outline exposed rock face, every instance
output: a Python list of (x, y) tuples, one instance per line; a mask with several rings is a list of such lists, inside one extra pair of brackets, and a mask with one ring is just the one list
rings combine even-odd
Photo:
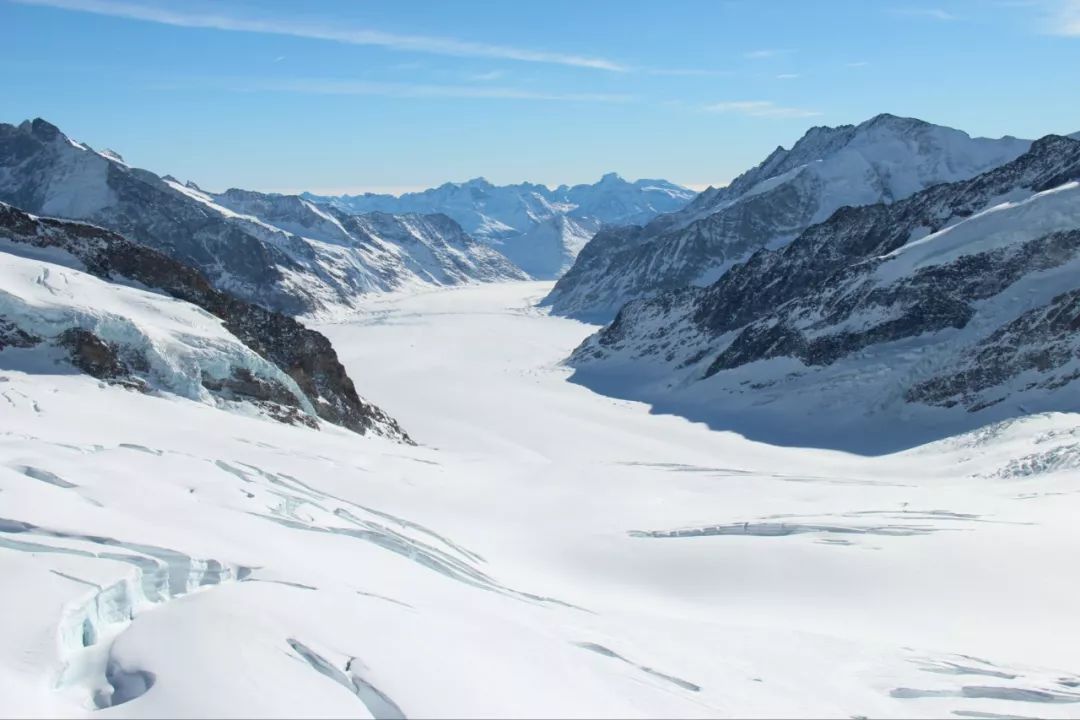
[(8, 347), (21, 348), (33, 347), (42, 342), (40, 338), (28, 332), (11, 322), (0, 317), (0, 352)]
[(833, 274), (854, 263), (891, 252), (904, 244), (918, 231), (928, 234), (940, 230), (952, 221), (969, 216), (1015, 191), (1022, 195), (1048, 189), (1080, 176), (1080, 143), (1057, 136), (1049, 136), (1034, 143), (1030, 151), (1008, 164), (967, 181), (936, 186), (907, 199), (890, 205), (882, 204), (858, 208), (842, 208), (826, 221), (809, 229), (788, 246), (778, 252), (760, 251), (744, 264), (735, 267), (705, 291), (695, 321), (714, 333), (733, 329), (795, 297), (799, 296), (829, 280)]
[[(429, 222), (423, 232), (410, 232), (420, 221), (403, 219), (397, 233), (352, 235), (332, 213), (298, 197), (236, 190), (213, 196), (195, 185), (127, 166), (115, 153), (100, 153), (69, 138), (42, 119), (15, 126), (0, 124), (0, 200), (36, 214), (86, 221), (113, 230), (199, 270), (218, 289), (245, 300), (292, 315), (352, 304), (358, 294), (418, 282), (443, 283), (521, 278), (525, 275), (492, 249), (469, 238), (455, 225), (439, 219)], [(434, 228), (446, 229), (446, 236), (439, 236)]]
[[(913, 274), (886, 285), (879, 284), (873, 270), (889, 261), (883, 258), (865, 262), (845, 273), (833, 277), (830, 286), (810, 296), (803, 296), (743, 328), (709, 366), (704, 377), (756, 361), (777, 357), (793, 357), (808, 365), (828, 365), (870, 346), (952, 328), (963, 329), (976, 314), (975, 303), (996, 296), (1025, 277), (1061, 266), (1075, 259), (1080, 252), (1080, 230), (1050, 234), (1014, 247), (997, 248), (988, 252), (963, 255), (952, 262), (921, 268)], [(852, 322), (863, 317), (874, 318), (873, 322)]]
[(130, 374), (128, 366), (120, 360), (119, 349), (114, 345), (103, 341), (89, 331), (79, 328), (73, 328), (63, 332), (58, 339), (58, 344), (68, 350), (72, 364), (84, 372), (96, 378), (106, 380), (119, 378)]
[(998, 140), (972, 139), (962, 132), (907, 118), (881, 115), (859, 125), (811, 129), (790, 151), (780, 147), (759, 166), (742, 175), (725, 188), (707, 190), (681, 211), (658, 217), (644, 227), (607, 234), (589, 243), (546, 300), (555, 313), (579, 317), (612, 317), (625, 302), (688, 286), (705, 286), (761, 248), (774, 249), (784, 246), (810, 226), (825, 220), (841, 207), (895, 202), (933, 185), (970, 178), (1012, 160), (1027, 150), (1030, 142), (1009, 137)]
[(1057, 296), (1044, 306), (1030, 310), (975, 345), (966, 361), (961, 363), (951, 375), (939, 376), (912, 386), (905, 394), (906, 400), (947, 407), (962, 404), (970, 411), (977, 411), (1003, 401), (1008, 396), (1000, 391), (1009, 381), (1026, 373), (1032, 377), (1024, 390), (1040, 389), (1052, 391), (1065, 387), (1080, 377), (1080, 290), (1073, 290)]
[[(278, 367), (296, 382), (321, 419), (363, 433), (373, 433), (409, 441), (404, 431), (383, 411), (361, 399), (327, 338), (287, 316), (235, 298), (213, 288), (199, 272), (159, 252), (130, 241), (111, 231), (80, 223), (35, 217), (10, 206), (0, 204), (0, 236), (17, 243), (62, 251), (77, 260), (92, 275), (114, 281), (133, 281), (193, 304), (221, 319), (226, 329), (248, 347)], [(109, 360), (109, 351), (96, 339), (80, 334), (69, 342), (76, 365), (99, 378), (124, 373), (124, 365)], [(291, 395), (282, 389), (255, 385), (251, 379), (240, 377), (227, 389), (239, 395), (247, 393), (252, 399), (282, 403)]]
[(711, 411), (768, 415), (767, 404), (783, 409), (832, 406), (846, 399), (853, 412), (883, 412), (903, 404), (962, 409), (992, 420), (1024, 406), (1046, 411), (1077, 408), (1072, 382), (1077, 379), (1076, 287), (1080, 269), (1080, 141), (1048, 135), (1011, 163), (966, 181), (935, 186), (896, 203), (841, 209), (779, 251), (762, 250), (706, 288), (690, 288), (627, 304), (609, 326), (584, 342), (568, 361), (591, 378), (623, 377), (625, 394), (657, 401), (681, 396), (702, 418)]

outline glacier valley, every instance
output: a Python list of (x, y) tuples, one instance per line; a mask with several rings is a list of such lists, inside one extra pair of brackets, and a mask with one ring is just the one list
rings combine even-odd
[[(1080, 616), (1075, 609), (1080, 415), (1036, 413), (888, 454), (773, 446), (571, 384), (564, 360), (596, 327), (536, 307), (553, 283), (513, 281), (364, 296), (355, 312), (312, 326), (327, 336), (368, 399), (391, 412), (417, 445), (335, 427), (283, 424), (255, 413), (226, 412), (194, 395), (139, 392), (55, 365), (29, 366), (32, 348), (7, 347), (0, 371), (0, 565), (4, 580), (0, 636), (0, 714), (21, 717), (278, 716), (363, 717), (1074, 717), (1080, 700)], [(136, 289), (111, 300), (203, 329), (182, 332), (184, 358), (213, 342), (267, 377), (281, 375), (186, 306)], [(106, 292), (74, 269), (43, 278), (32, 257), (8, 264), (11, 281), (35, 286), (19, 300), (40, 326), (56, 321), (57, 292)]]

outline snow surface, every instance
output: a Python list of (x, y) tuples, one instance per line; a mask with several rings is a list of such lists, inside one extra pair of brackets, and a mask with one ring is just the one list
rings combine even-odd
[(1075, 609), (1080, 415), (1043, 414), (882, 458), (766, 445), (596, 394), (569, 382), (559, 361), (594, 328), (534, 309), (550, 283), (505, 283), (367, 298), (358, 316), (323, 328), (362, 391), (398, 418), (423, 445), (414, 448), (327, 428), (321, 432), (257, 420), (174, 397), (153, 397), (100, 384), (84, 376), (29, 374), (11, 368), (0, 351), (0, 638), (0, 714), (15, 716), (102, 716), (539, 717), (1075, 717), (1080, 704), (1080, 615)]

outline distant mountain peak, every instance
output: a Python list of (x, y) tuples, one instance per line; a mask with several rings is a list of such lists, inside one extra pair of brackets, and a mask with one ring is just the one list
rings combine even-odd
[(859, 124), (859, 127), (865, 127), (886, 125), (903, 126), (928, 126), (932, 124), (917, 118), (901, 116), (885, 112), (887, 113), (880, 113), (869, 119)]
[[(50, 142), (63, 134), (58, 127), (39, 117), (34, 119), (29, 125), (29, 132), (41, 141)], [(24, 122), (20, 127), (27, 125)]]

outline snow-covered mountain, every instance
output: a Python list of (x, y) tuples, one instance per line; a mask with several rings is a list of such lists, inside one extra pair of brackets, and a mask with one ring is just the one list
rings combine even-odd
[(759, 165), (740, 176), (725, 188), (706, 190), (680, 211), (658, 217), (643, 227), (625, 227), (601, 234), (584, 248), (571, 268), (559, 281), (545, 302), (558, 314), (609, 319), (626, 301), (688, 286), (705, 286), (759, 249), (782, 247), (811, 225), (823, 221), (841, 207), (894, 202), (933, 185), (966, 179), (1016, 158), (1028, 148), (1031, 142), (1010, 137), (998, 139), (972, 138), (963, 132), (913, 119), (883, 114), (857, 125), (812, 128), (789, 150), (779, 147)]
[(462, 183), (446, 183), (438, 187), (399, 196), (376, 194), (321, 196), (305, 193), (305, 199), (333, 206), (352, 213), (382, 212), (397, 213), (444, 213), (459, 223), (471, 236), (495, 247), (535, 278), (555, 278), (568, 268), (582, 246), (582, 235), (591, 235), (602, 225), (642, 224), (661, 214), (678, 210), (694, 197), (695, 192), (664, 180), (645, 179), (629, 182), (614, 173), (607, 173), (597, 183), (553, 188), (531, 183), (496, 186), (481, 177)]
[(327, 338), (292, 319), (214, 290), (200, 273), (154, 250), (135, 244), (112, 232), (82, 223), (39, 218), (0, 202), (0, 351), (7, 350), (5, 366), (47, 373), (63, 367), (74, 368), (99, 379), (149, 393), (163, 393), (245, 411), (256, 410), (278, 420), (318, 427), (320, 419), (363, 433), (409, 440), (394, 419), (360, 398)]
[(966, 181), (937, 185), (896, 203), (842, 209), (780, 250), (761, 250), (706, 288), (690, 288), (627, 304), (612, 324), (586, 341), (570, 358), (584, 381), (720, 424), (765, 434), (780, 432), (792, 443), (823, 435), (868, 438), (870, 421), (882, 422), (884, 446), (910, 432), (931, 437), (1030, 412), (1080, 409), (1080, 281), (1080, 141), (1049, 135), (1016, 160)]
[(496, 251), (469, 238), (456, 223), (443, 216), (379, 217), (356, 221), (297, 197), (232, 190), (219, 194), (206, 193), (195, 185), (126, 165), (114, 151), (98, 152), (67, 137), (51, 124), (39, 119), (16, 126), (0, 124), (0, 200), (37, 214), (87, 221), (120, 232), (130, 239), (159, 250), (202, 271), (215, 286), (234, 295), (293, 315), (353, 304), (358, 294), (416, 284), (451, 284), (470, 281), (520, 278), (524, 274)]

